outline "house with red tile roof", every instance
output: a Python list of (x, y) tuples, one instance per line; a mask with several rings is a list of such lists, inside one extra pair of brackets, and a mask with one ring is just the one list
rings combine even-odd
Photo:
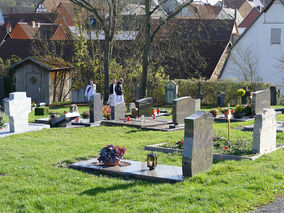
[(60, 3), (70, 3), (70, 1), (68, 0), (44, 0), (38, 4), (34, 12), (35, 13), (51, 13), (55, 12)]
[(238, 27), (239, 29), (239, 33), (242, 34), (245, 30), (251, 26), (251, 25), (260, 14), (260, 12), (256, 7), (254, 8), (253, 8), (246, 18), (240, 23)]

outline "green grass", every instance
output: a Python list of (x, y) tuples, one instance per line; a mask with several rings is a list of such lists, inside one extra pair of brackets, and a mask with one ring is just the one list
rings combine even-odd
[[(105, 145), (110, 143), (121, 146), (125, 146), (127, 150), (125, 155), (126, 159), (145, 161), (148, 151), (144, 151), (143, 146), (183, 138), (183, 131), (169, 133), (165, 132), (144, 131), (125, 127), (106, 127), (102, 126), (95, 128), (65, 129), (53, 129), (11, 136), (0, 139), (0, 212), (36, 212), (40, 211), (49, 212), (174, 212), (245, 212), (273, 200), (274, 196), (284, 190), (284, 153), (283, 149), (254, 161), (245, 160), (240, 162), (229, 161), (214, 163), (211, 170), (207, 173), (198, 175), (181, 183), (173, 184), (157, 183), (98, 175), (93, 175), (63, 167), (67, 163), (74, 162), (80, 159), (87, 159), (94, 156), (98, 156), (99, 150)], [(181, 166), (182, 156), (178, 154), (169, 154), (159, 153), (159, 164), (165, 164)], [(241, 136), (248, 137), (244, 133), (234, 129), (231, 134)], [(214, 124), (215, 129), (224, 129), (224, 124)]]

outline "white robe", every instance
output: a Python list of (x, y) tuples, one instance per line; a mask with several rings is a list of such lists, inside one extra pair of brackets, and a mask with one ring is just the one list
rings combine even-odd
[(87, 97), (88, 103), (90, 101), (90, 97), (95, 95), (96, 93), (96, 86), (94, 83), (93, 86), (89, 85), (86, 87), (85, 93), (85, 97)]
[(115, 89), (115, 85), (114, 83), (113, 90), (113, 94), (110, 94), (108, 100), (107, 104), (109, 104), (111, 106), (115, 106), (116, 104), (116, 96)]

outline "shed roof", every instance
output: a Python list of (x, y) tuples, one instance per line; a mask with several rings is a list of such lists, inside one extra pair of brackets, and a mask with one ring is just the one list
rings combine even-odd
[(15, 68), (21, 64), (31, 61), (36, 64), (40, 66), (49, 71), (55, 71), (71, 69), (73, 68), (72, 64), (69, 63), (60, 58), (56, 58), (51, 56), (47, 56), (43, 57), (28, 57), (13, 65), (9, 68)]

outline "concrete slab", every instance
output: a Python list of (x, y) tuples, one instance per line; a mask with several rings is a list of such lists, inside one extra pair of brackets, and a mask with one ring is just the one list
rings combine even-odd
[(144, 180), (162, 182), (167, 182), (174, 183), (183, 181), (182, 168), (177, 166), (161, 165), (158, 164), (154, 170), (150, 170), (147, 166), (146, 162), (142, 162), (127, 160), (121, 160), (131, 165), (123, 167), (117, 166), (106, 166), (94, 165), (98, 162), (96, 158), (86, 161), (82, 161), (75, 163), (70, 166), (71, 168), (83, 171), (103, 174), (115, 176), (127, 177)]

